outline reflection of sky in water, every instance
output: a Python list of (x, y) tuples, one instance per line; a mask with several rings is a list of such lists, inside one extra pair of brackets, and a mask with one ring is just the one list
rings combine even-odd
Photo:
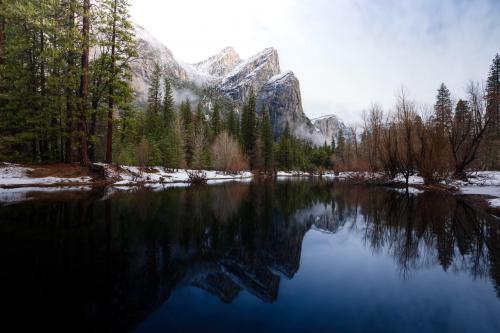
[(129, 192), (95, 191), (35, 194), (27, 201), (0, 207), (0, 302), (7, 305), (3, 318), (15, 321), (17, 325), (58, 328), (71, 327), (73, 332), (106, 331), (173, 332), (233, 332), (237, 331), (304, 332), (500, 332), (500, 224), (482, 211), (475, 209), (461, 197), (439, 192), (428, 192), (410, 196), (378, 187), (360, 187), (308, 180), (276, 183), (227, 183), (210, 186), (165, 189), (158, 191), (134, 189)]
[(341, 332), (497, 332), (500, 325), (500, 304), (488, 279), (472, 279), (468, 272), (446, 272), (436, 263), (412, 272), (406, 278), (402, 278), (400, 270), (394, 260), (385, 249), (375, 254), (365, 245), (360, 231), (354, 231), (342, 227), (335, 235), (312, 230), (306, 234), (303, 244), (300, 267), (293, 279), (281, 279), (278, 300), (271, 304), (265, 303), (247, 292), (242, 291), (232, 304), (224, 304), (215, 296), (195, 287), (185, 287), (174, 291), (170, 299), (137, 328), (136, 332), (152, 332), (167, 327), (185, 331), (187, 326), (197, 330), (220, 332), (244, 331)]

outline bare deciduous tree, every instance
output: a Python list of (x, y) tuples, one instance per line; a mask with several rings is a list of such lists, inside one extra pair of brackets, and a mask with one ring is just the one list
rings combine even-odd
[(471, 81), (467, 89), (468, 97), (468, 103), (467, 110), (463, 117), (455, 117), (452, 124), (447, 133), (454, 163), (454, 177), (458, 179), (466, 179), (466, 168), (477, 158), (478, 150), (481, 144), (487, 128), (492, 120), (485, 111), (485, 93), (484, 88), (477, 83)]
[(220, 170), (227, 172), (237, 172), (242, 171), (248, 168), (248, 164), (243, 155), (240, 148), (239, 144), (226, 132), (222, 132), (215, 140), (212, 146), (212, 151), (213, 165), (215, 169)]

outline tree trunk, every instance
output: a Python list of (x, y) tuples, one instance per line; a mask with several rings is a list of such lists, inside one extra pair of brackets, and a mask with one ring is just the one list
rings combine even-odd
[(89, 91), (89, 57), (90, 39), (89, 35), (90, 31), (90, 0), (83, 0), (83, 13), (82, 28), (83, 50), (81, 60), (81, 73), (79, 95), (80, 99), (79, 104), (79, 117), (78, 122), (80, 141), (80, 162), (82, 166), (90, 166), (91, 162), (89, 158), (88, 149), (88, 140), (87, 117), (87, 102)]
[(113, 122), (114, 100), (114, 83), (116, 74), (115, 71), (116, 61), (115, 57), (116, 49), (116, 34), (117, 12), (117, 0), (114, 0), (113, 15), (112, 37), (111, 50), (111, 79), (109, 83), (108, 105), (107, 128), (106, 160), (106, 163), (112, 163), (112, 151), (113, 129)]
[[(46, 90), (45, 57), (44, 53), (45, 47), (45, 37), (43, 29), (40, 33), (40, 84), (41, 106), (41, 112), (46, 112), (45, 108), (46, 102), (45, 104)], [(42, 140), (39, 142), (40, 148), (40, 156), (42, 162), (49, 158), (47, 134), (45, 133)]]
[[(94, 137), (96, 133), (97, 119), (97, 115), (98, 101), (94, 98), (93, 97), (92, 104), (92, 111), (90, 125), (90, 137)], [(89, 144), (89, 152), (90, 160), (93, 162), (97, 161), (96, 160), (96, 144), (97, 143), (93, 142)]]
[[(65, 127), (66, 127), (65, 150), (65, 162), (70, 163), (75, 161), (74, 144), (74, 119), (73, 121), (74, 114), (73, 93), (74, 93), (69, 84), (68, 83), (65, 90), (66, 100), (66, 122)], [(68, 27), (69, 31), (70, 30), (74, 29), (75, 23), (75, 16), (74, 1), (70, 0), (69, 6)], [(73, 51), (69, 51), (66, 56), (67, 56), (66, 64), (67, 66), (67, 76), (69, 77), (73, 74), (72, 71), (75, 65), (74, 59), (74, 55)]]
[[(5, 62), (5, 19), (4, 15), (1, 15), (0, 18), (0, 65), (3, 65)], [(3, 0), (0, 0), (0, 10), (3, 10), (4, 8)]]

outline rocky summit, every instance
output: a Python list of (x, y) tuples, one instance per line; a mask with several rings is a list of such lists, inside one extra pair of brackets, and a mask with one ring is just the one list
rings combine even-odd
[(257, 97), (257, 113), (266, 109), (269, 113), (275, 136), (279, 137), (287, 124), (295, 135), (312, 141), (317, 144), (331, 141), (331, 137), (338, 128), (341, 122), (337, 120), (338, 125), (330, 125), (323, 122), (312, 122), (305, 114), (303, 110), (299, 80), (292, 71), (281, 73), (278, 51), (273, 48), (267, 48), (246, 60), (242, 59), (232, 47), (226, 47), (219, 53), (207, 59), (194, 64), (185, 63), (175, 59), (173, 53), (146, 30), (139, 26), (135, 26), (136, 36), (138, 41), (139, 59), (132, 64), (133, 76), (133, 86), (138, 102), (146, 102), (149, 83), (148, 76), (156, 61), (162, 66), (165, 75), (174, 83), (174, 97), (178, 103), (187, 97), (194, 102), (208, 99), (203, 95), (207, 88), (212, 88), (231, 103), (238, 113), (252, 92)]
[(335, 141), (339, 132), (346, 133), (347, 129), (345, 125), (337, 116), (333, 115), (327, 115), (318, 118), (312, 119), (312, 123), (317, 130), (323, 135), (327, 138), (330, 138), (330, 140), (326, 142), (331, 143), (331, 138), (335, 137)]

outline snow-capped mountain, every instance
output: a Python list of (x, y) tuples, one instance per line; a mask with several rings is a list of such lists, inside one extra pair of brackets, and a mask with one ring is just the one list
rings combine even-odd
[(139, 56), (137, 60), (132, 63), (132, 70), (133, 74), (132, 81), (132, 86), (136, 94), (137, 99), (144, 101), (147, 99), (147, 93), (149, 85), (149, 75), (153, 68), (155, 62), (159, 62), (165, 70), (165, 74), (175, 80), (184, 81), (188, 80), (188, 76), (185, 68), (176, 61), (171, 51), (141, 26), (136, 25), (135, 30), (138, 47)]
[(226, 47), (218, 54), (198, 63), (193, 65), (197, 70), (203, 73), (206, 73), (215, 77), (223, 77), (227, 75), (243, 62), (238, 53), (231, 47)]
[(246, 60), (242, 59), (232, 47), (225, 48), (220, 53), (200, 62), (193, 64), (186, 63), (176, 60), (170, 50), (142, 27), (135, 26), (136, 36), (138, 41), (139, 59), (132, 65), (133, 75), (133, 86), (138, 102), (146, 102), (149, 83), (149, 74), (157, 61), (162, 67), (166, 76), (174, 83), (174, 97), (178, 103), (187, 97), (195, 101), (206, 100), (208, 96), (203, 96), (204, 88), (211, 87), (228, 100), (238, 112), (253, 91), (257, 99), (257, 111), (261, 112), (264, 108), (269, 112), (275, 135), (279, 137), (288, 122), (292, 132), (301, 137), (311, 139), (314, 143), (321, 144), (325, 141), (330, 142), (331, 135), (328, 131), (324, 132), (322, 126), (316, 128), (307, 117), (303, 111), (299, 81), (292, 72), (281, 73), (277, 49), (267, 48)]
[(279, 74), (281, 70), (280, 70), (278, 54), (276, 50), (272, 48), (267, 48), (239, 65), (225, 77), (223, 79), (220, 85), (221, 91), (235, 101), (240, 102), (244, 102), (249, 96), (252, 90), (254, 94), (258, 95), (262, 87), (274, 76)]
[(332, 137), (335, 137), (335, 141), (339, 131), (345, 134), (346, 130), (346, 127), (344, 123), (338, 119), (338, 117), (334, 115), (327, 115), (318, 118), (312, 119), (312, 123), (322, 135), (326, 138), (328, 143), (332, 142), (331, 141)]

